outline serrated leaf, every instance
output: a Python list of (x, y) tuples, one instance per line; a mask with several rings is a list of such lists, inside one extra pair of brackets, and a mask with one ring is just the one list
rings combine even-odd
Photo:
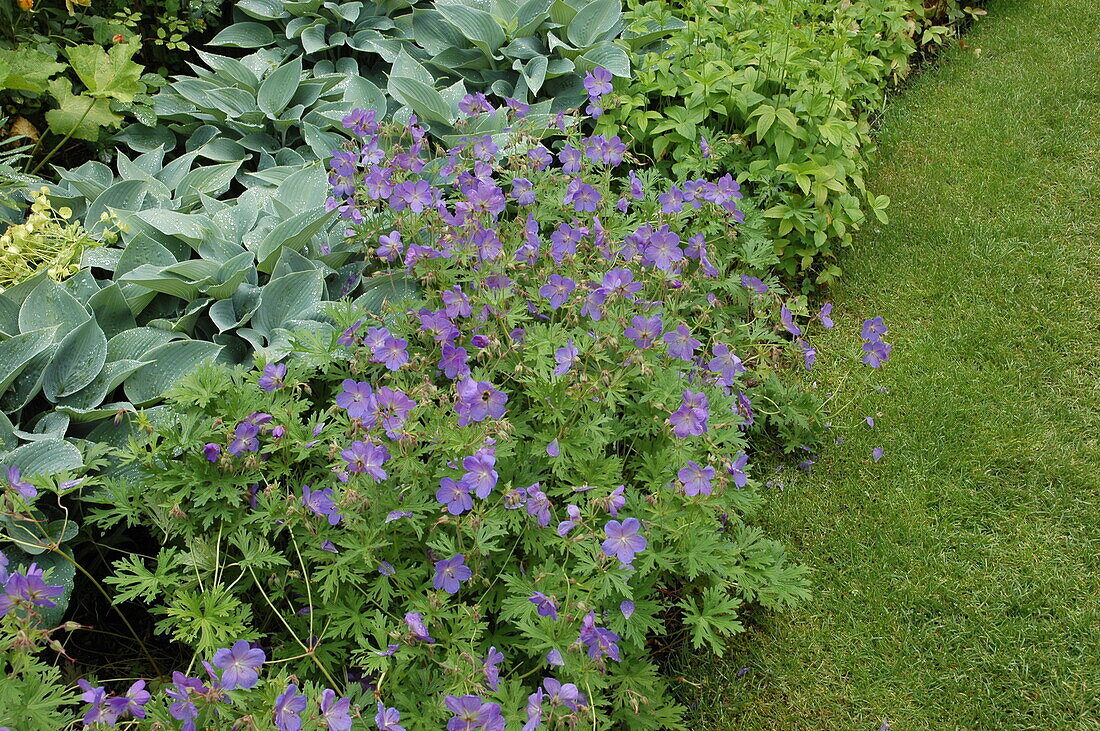
[(109, 129), (121, 127), (124, 117), (111, 111), (109, 99), (97, 98), (84, 95), (72, 95), (72, 83), (66, 78), (57, 78), (49, 83), (49, 93), (57, 100), (59, 108), (50, 110), (45, 114), (51, 130), (60, 135), (69, 135), (78, 139), (93, 142), (97, 140), (101, 129)]
[(43, 93), (47, 88), (50, 77), (65, 70), (65, 65), (57, 62), (49, 55), (42, 51), (26, 46), (15, 49), (0, 49), (0, 65), (3, 69), (0, 73), (0, 89), (36, 93)]
[(139, 42), (112, 45), (106, 53), (101, 46), (93, 45), (79, 45), (68, 48), (66, 52), (73, 69), (87, 89), (86, 94), (98, 98), (110, 98), (129, 103), (138, 95), (145, 93), (146, 87), (141, 78), (143, 67), (131, 60), (139, 48)]

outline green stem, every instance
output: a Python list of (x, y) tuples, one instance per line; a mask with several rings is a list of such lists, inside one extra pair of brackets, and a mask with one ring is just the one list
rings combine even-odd
[(28, 174), (34, 175), (45, 165), (72, 136), (75, 131), (83, 122), (94, 106), (96, 99), (92, 98), (90, 103), (79, 119), (57, 144)]

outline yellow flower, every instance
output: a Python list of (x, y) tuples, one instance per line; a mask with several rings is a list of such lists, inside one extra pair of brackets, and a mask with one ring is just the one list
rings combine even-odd
[(17, 0), (17, 4), (23, 11), (30, 12), (34, 4), (34, 0)]

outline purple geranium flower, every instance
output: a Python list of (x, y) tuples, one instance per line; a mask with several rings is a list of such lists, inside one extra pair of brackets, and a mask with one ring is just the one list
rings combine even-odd
[[(617, 662), (622, 662), (617, 643), (621, 639), (617, 634), (605, 628), (595, 627), (595, 613), (591, 610), (583, 620), (579, 638), (588, 648), (588, 656), (592, 659), (596, 660), (604, 656), (610, 657)], [(553, 701), (554, 692), (547, 686)], [(581, 702), (579, 696), (577, 702)]]
[(562, 306), (568, 299), (570, 295), (576, 288), (576, 284), (572, 279), (555, 274), (551, 274), (549, 278), (549, 282), (541, 287), (539, 291), (540, 295), (549, 300), (551, 309), (556, 309)]
[(576, 362), (579, 352), (573, 343), (573, 339), (570, 338), (566, 346), (557, 349), (554, 354), (554, 358), (557, 365), (553, 371), (553, 375), (560, 376), (570, 371), (573, 366)]
[(301, 713), (307, 709), (307, 697), (303, 694), (299, 694), (297, 685), (290, 683), (283, 692), (276, 698), (274, 710), (274, 719), (276, 727), (281, 731), (299, 731), (302, 727)]
[(594, 101), (607, 94), (613, 91), (612, 80), (613, 77), (610, 71), (602, 67), (598, 67), (590, 72), (586, 72), (583, 83), (590, 100)]
[(21, 495), (27, 500), (32, 500), (37, 496), (38, 492), (36, 488), (22, 477), (20, 468), (16, 466), (9, 466), (6, 471), (8, 483), (10, 487)]
[(628, 564), (633, 561), (635, 554), (645, 549), (647, 545), (646, 539), (637, 533), (641, 527), (640, 520), (630, 517), (621, 522), (614, 520), (610, 520), (605, 524), (604, 531), (607, 538), (602, 542), (601, 547), (606, 555), (616, 557), (622, 564)]
[(129, 716), (138, 719), (146, 718), (146, 711), (144, 707), (151, 699), (151, 695), (146, 689), (146, 680), (138, 680), (132, 684), (124, 695), (108, 699), (106, 705), (115, 716), (120, 717)]
[(235, 428), (234, 433), (235, 438), (228, 447), (228, 452), (232, 455), (237, 456), (245, 452), (257, 452), (260, 446), (258, 437), (261, 426), (247, 421), (239, 423)]
[(429, 633), (421, 613), (410, 613), (405, 613), (404, 620), (413, 638), (419, 640), (431, 643), (436, 641)]
[(671, 356), (682, 360), (691, 361), (694, 357), (694, 351), (701, 345), (700, 341), (692, 337), (690, 331), (684, 324), (680, 324), (675, 329), (664, 334), (663, 340), (668, 346), (668, 351)]
[(221, 680), (224, 690), (231, 690), (239, 688), (247, 690), (255, 686), (258, 681), (258, 669), (266, 660), (266, 656), (263, 650), (258, 648), (252, 648), (246, 640), (239, 640), (230, 648), (224, 648), (217, 650), (214, 654), (212, 664), (223, 671)]
[(303, 489), (302, 504), (311, 510), (315, 515), (326, 517), (330, 525), (336, 525), (341, 522), (342, 518), (333, 499), (333, 488), (327, 488), (311, 491), (307, 484)]
[(862, 348), (864, 352), (862, 362), (873, 368), (879, 368), (884, 362), (888, 361), (893, 346), (881, 340), (869, 340), (863, 344)]
[(802, 331), (794, 321), (793, 316), (786, 303), (781, 306), (781, 324), (789, 333), (797, 337), (802, 335)]
[(678, 471), (678, 477), (682, 483), (685, 494), (689, 496), (710, 495), (712, 491), (712, 481), (716, 473), (715, 468), (711, 466), (702, 467), (698, 463), (689, 460), (686, 467), (682, 468)]
[(741, 488), (746, 486), (748, 478), (746, 471), (748, 457), (746, 453), (742, 451), (726, 469), (727, 473), (731, 476), (736, 487)]
[(872, 341), (879, 340), (883, 335), (887, 334), (889, 330), (881, 316), (865, 320), (862, 326), (861, 335), (864, 340)]
[(450, 514), (459, 515), (468, 510), (472, 509), (473, 505), (469, 487), (462, 481), (456, 481), (449, 477), (445, 477), (440, 480), (440, 486), (435, 495), (437, 502), (445, 506)]
[(388, 451), (384, 445), (378, 445), (372, 442), (357, 440), (351, 444), (350, 448), (342, 450), (341, 455), (346, 462), (348, 471), (355, 473), (366, 473), (373, 477), (376, 482), (381, 482), (387, 478), (387, 472), (381, 467), (390, 457)]
[(830, 316), (833, 308), (833, 304), (826, 302), (821, 308), (817, 316), (820, 321), (825, 328), (828, 329), (833, 327), (834, 323)]
[(635, 346), (641, 349), (649, 348), (660, 334), (663, 329), (663, 320), (659, 314), (649, 318), (639, 315), (632, 318), (631, 325), (624, 330), (624, 335), (634, 341)]
[(558, 620), (557, 607), (556, 603), (552, 598), (541, 592), (536, 591), (529, 597), (529, 601), (535, 605), (537, 614), (543, 617), (547, 617), (554, 621)]
[(220, 459), (222, 452), (222, 447), (215, 443), (208, 443), (204, 445), (203, 454), (205, 459), (210, 462), (215, 463)]
[(455, 406), (455, 410), (459, 417), (458, 426), (465, 426), (472, 422), (480, 422), (488, 418), (498, 419), (503, 417), (508, 399), (507, 395), (493, 387), (490, 383), (483, 381), (476, 381), (467, 377), (457, 383), (456, 390), (459, 399)]
[(495, 468), (496, 458), (492, 447), (484, 447), (474, 454), (463, 459), (462, 465), (466, 472), (461, 480), (480, 499), (487, 498), (498, 482), (498, 474)]
[(387, 337), (382, 344), (372, 350), (372, 361), (385, 364), (388, 370), (394, 371), (398, 370), (410, 360), (407, 350), (408, 340), (401, 338)]
[(490, 690), (495, 691), (499, 690), (499, 664), (503, 661), (504, 657), (503, 653), (497, 650), (494, 646), (490, 646), (487, 657), (483, 660), (483, 665), (486, 678), (486, 683)]
[(505, 722), (501, 712), (501, 707), (495, 703), (485, 702), (477, 695), (464, 695), (460, 697), (449, 695), (445, 697), (445, 705), (454, 715), (448, 722), (446, 727), (447, 731), (472, 731), (477, 728), (486, 731), (504, 731)]
[(551, 519), (551, 504), (548, 497), (545, 492), (541, 490), (541, 485), (537, 482), (526, 488), (526, 510), (529, 515), (535, 516), (540, 526), (545, 527), (549, 526)]
[(766, 294), (769, 290), (768, 286), (759, 278), (746, 275), (742, 275), (740, 280), (742, 285), (758, 294)]
[(366, 422), (370, 417), (375, 407), (373, 396), (373, 390), (370, 384), (366, 382), (357, 382), (349, 378), (342, 382), (343, 391), (337, 395), (336, 404), (347, 411), (350, 418), (357, 419)]
[(387, 708), (379, 701), (377, 704), (377, 712), (374, 719), (376, 726), (379, 731), (405, 731), (404, 727), (399, 724), (400, 718), (400, 712), (395, 708)]
[(280, 363), (269, 363), (263, 367), (262, 374), (258, 381), (259, 388), (266, 392), (270, 392), (284, 386), (284, 379), (287, 372), (287, 368), (286, 364)]
[(436, 589), (440, 589), (450, 594), (454, 594), (458, 592), (462, 582), (469, 580), (473, 574), (471, 569), (465, 565), (465, 558), (463, 554), (457, 554), (451, 558), (438, 561), (435, 565), (435, 574), (433, 584)]
[(682, 396), (682, 402), (680, 407), (670, 415), (670, 422), (673, 426), (673, 432), (676, 437), (698, 436), (707, 431), (709, 415), (709, 405), (707, 397), (703, 393), (685, 390)]
[(717, 344), (712, 347), (713, 356), (708, 365), (709, 369), (720, 376), (719, 383), (731, 387), (737, 375), (747, 372), (739, 357), (732, 353), (725, 344)]
[(562, 165), (562, 171), (568, 174), (578, 173), (581, 167), (582, 155), (581, 151), (567, 144), (563, 148), (558, 155), (558, 159)]

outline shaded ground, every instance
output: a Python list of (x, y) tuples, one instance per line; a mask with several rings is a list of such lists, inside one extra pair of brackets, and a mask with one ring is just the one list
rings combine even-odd
[[(837, 327), (816, 341), (820, 354), (813, 376), (844, 410), (834, 418), (844, 443), (826, 449), (809, 475), (785, 473), (760, 523), (814, 569), (815, 597), (809, 604), (784, 616), (763, 615), (723, 661), (686, 672), (702, 729), (737, 729), (912, 729), (1100, 729), (1100, 3), (1095, 0), (1000, 0), (966, 36), (970, 51), (953, 50), (909, 87), (888, 112), (872, 189), (892, 197), (890, 225), (867, 231), (845, 258), (846, 275), (833, 297)], [(895, 355), (875, 380), (889, 395), (859, 384), (839, 355), (859, 351), (859, 322), (877, 314), (886, 318)], [(886, 457), (874, 465), (870, 452), (881, 445)], [(863, 416), (876, 416), (876, 429), (865, 426)]]

